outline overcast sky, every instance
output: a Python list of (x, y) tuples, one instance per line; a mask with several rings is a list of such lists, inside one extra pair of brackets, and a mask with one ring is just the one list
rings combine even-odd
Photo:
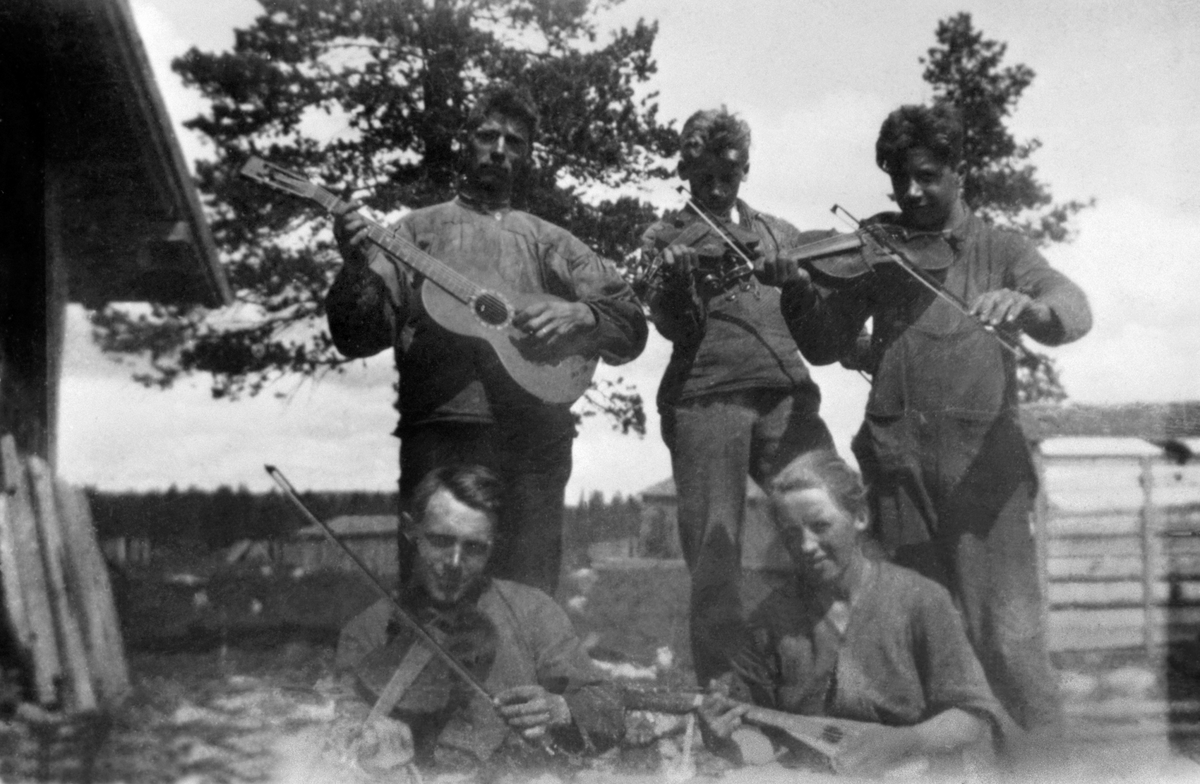
[[(608, 15), (612, 24), (630, 24), (639, 17), (659, 20), (656, 78), (661, 117), (682, 122), (693, 110), (725, 104), (749, 121), (753, 135), (750, 176), (741, 193), (752, 205), (806, 228), (835, 228), (828, 208), (835, 202), (862, 216), (887, 208), (887, 178), (873, 166), (873, 142), (882, 118), (897, 105), (930, 99), (918, 59), (932, 45), (937, 21), (965, 9), (985, 36), (1009, 43), (1006, 64), (1025, 63), (1037, 73), (1010, 125), (1019, 140), (1035, 136), (1044, 143), (1033, 159), (1057, 200), (1097, 198), (1097, 206), (1080, 215), (1076, 242), (1046, 251), (1051, 263), (1082, 285), (1090, 296), (1097, 326), (1083, 341), (1048, 352), (1057, 358), (1071, 399), (1082, 403), (1200, 399), (1200, 322), (1194, 300), (1200, 284), (1200, 4), (1187, 0), (948, 3), (933, 0), (775, 1), (764, 2), (628, 0)], [(284, 381), (258, 399), (232, 403), (210, 401), (204, 378), (186, 382), (170, 393), (142, 390), (90, 344), (82, 314), (72, 310), (62, 393), (60, 469), (71, 480), (107, 488), (270, 486), (261, 464), (275, 461), (301, 488), (393, 489), (397, 477), (391, 358), (384, 355), (317, 382)], [(568, 501), (588, 491), (634, 493), (671, 473), (652, 402), (670, 347), (655, 335), (641, 359), (601, 372), (634, 381), (649, 403), (650, 426), (645, 439), (613, 434), (601, 419), (587, 422), (577, 443)], [(183, 88), (168, 63), (192, 45), (211, 51), (231, 47), (233, 28), (248, 25), (260, 9), (253, 0), (130, 0), (165, 101), (176, 124), (204, 110), (203, 98)], [(860, 419), (868, 386), (860, 377), (836, 367), (815, 371), (824, 395), (823, 412), (844, 454)], [(176, 128), (187, 160), (208, 154), (202, 141)]]

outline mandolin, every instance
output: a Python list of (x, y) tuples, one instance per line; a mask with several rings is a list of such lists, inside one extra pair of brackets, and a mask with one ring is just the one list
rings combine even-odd
[[(432, 319), (444, 328), (457, 334), (480, 339), (489, 344), (508, 375), (527, 392), (550, 404), (570, 404), (582, 395), (590, 385), (599, 358), (559, 349), (546, 349), (531, 342), (527, 334), (512, 324), (513, 316), (531, 303), (562, 300), (550, 294), (506, 291), (503, 283), (481, 270), (457, 269), (457, 265), (434, 258), (409, 240), (368, 219), (368, 239), (432, 283), (420, 287), (423, 304)], [(308, 181), (300, 175), (252, 156), (239, 172), (243, 177), (281, 192), (311, 200), (331, 212), (345, 207), (347, 203), (326, 189)]]
[[(778, 731), (822, 756), (836, 772), (839, 753), (845, 742), (873, 724), (855, 720), (795, 714), (759, 706), (751, 706), (743, 718), (748, 723)], [(683, 714), (698, 710), (700, 693), (672, 692), (627, 688), (621, 693), (626, 710), (640, 710), (664, 713)], [(932, 761), (925, 757), (912, 757), (887, 773), (886, 778), (906, 778), (928, 772)], [(948, 761), (938, 759), (939, 769)]]

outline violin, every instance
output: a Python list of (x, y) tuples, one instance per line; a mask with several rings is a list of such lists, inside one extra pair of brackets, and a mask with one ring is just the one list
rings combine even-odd
[(815, 280), (830, 287), (845, 285), (874, 272), (882, 265), (907, 265), (923, 273), (937, 272), (948, 268), (955, 260), (954, 248), (941, 232), (915, 231), (891, 224), (863, 224), (852, 233), (835, 235), (812, 243), (779, 252), (781, 257), (796, 261), (812, 275)]
[[(485, 614), (473, 606), (465, 606), (423, 621), (427, 632), (479, 682), (485, 682), (495, 659), (498, 639), (495, 627)], [(436, 714), (463, 707), (473, 694), (441, 659), (431, 658), (392, 709), (405, 714)], [(389, 641), (366, 656), (355, 669), (355, 677), (359, 691), (373, 704), (377, 701), (400, 664), (414, 644), (421, 645), (412, 630), (392, 622), (389, 626)]]
[(797, 261), (817, 279), (832, 288), (854, 282), (883, 265), (890, 265), (906, 274), (990, 335), (1021, 363), (1035, 368), (1040, 361), (1035, 354), (1026, 349), (1017, 336), (991, 327), (972, 314), (968, 303), (947, 289), (934, 273), (948, 268), (955, 261), (955, 250), (945, 232), (914, 231), (888, 222), (859, 221), (835, 203), (831, 211), (836, 214), (840, 211), (852, 219), (858, 228), (850, 234), (834, 236), (780, 253), (781, 257)]
[(688, 206), (693, 208), (666, 213), (663, 219), (664, 227), (656, 237), (653, 259), (635, 276), (634, 289), (641, 295), (660, 286), (664, 272), (662, 252), (672, 245), (683, 245), (695, 249), (699, 258), (698, 283), (719, 291), (746, 280), (754, 271), (751, 259), (758, 255), (759, 236), (753, 231), (730, 221), (724, 221), (703, 213), (693, 200), (688, 200)]

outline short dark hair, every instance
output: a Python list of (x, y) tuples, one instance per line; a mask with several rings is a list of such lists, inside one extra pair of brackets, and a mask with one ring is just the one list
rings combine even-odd
[(494, 524), (499, 515), (502, 485), (498, 477), (489, 469), (483, 466), (466, 464), (454, 464), (437, 467), (428, 472), (417, 485), (409, 508), (413, 525), (419, 525), (427, 509), (431, 499), (439, 489), (445, 489), (457, 500), (471, 508), (489, 514)]
[(680, 134), (680, 168), (684, 168), (705, 155), (727, 158), (730, 151), (735, 151), (744, 161), (748, 163), (751, 138), (750, 128), (747, 123), (722, 105), (719, 109), (701, 110), (691, 115), (685, 123)]
[(535, 103), (527, 91), (508, 84), (498, 84), (485, 89), (468, 113), (466, 129), (468, 133), (474, 132), (489, 116), (498, 115), (521, 122), (526, 126), (529, 136), (529, 144), (533, 144), (538, 132), (539, 118)]
[(827, 491), (831, 499), (845, 512), (853, 518), (867, 519), (869, 509), (866, 490), (858, 472), (832, 450), (818, 449), (804, 454), (794, 459), (769, 482), (768, 491), (773, 498), (798, 490), (822, 489)]
[(963, 128), (960, 114), (956, 108), (947, 103), (937, 103), (932, 106), (914, 105), (905, 105), (889, 114), (882, 125), (876, 143), (876, 161), (878, 166), (890, 175), (896, 173), (903, 167), (908, 151), (915, 148), (926, 148), (940, 164), (956, 167), (963, 159)]

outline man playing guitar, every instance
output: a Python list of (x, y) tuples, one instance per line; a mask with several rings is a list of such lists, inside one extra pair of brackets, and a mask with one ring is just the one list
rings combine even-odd
[[(344, 263), (325, 300), (331, 334), (339, 351), (350, 357), (366, 357), (393, 346), (399, 373), (400, 498), (405, 509), (419, 480), (434, 467), (454, 463), (480, 464), (497, 471), (505, 486), (492, 564), (495, 575), (554, 592), (560, 570), (564, 489), (570, 474), (574, 424), (569, 402), (547, 402), (515, 383), (486, 342), (448, 330), (431, 317), (421, 283), (408, 266), (368, 243), (368, 224), (352, 202), (336, 211), (334, 230)], [(612, 266), (565, 230), (510, 206), (515, 183), (529, 165), (538, 117), (528, 97), (507, 87), (490, 90), (479, 99), (469, 118), (458, 198), (410, 212), (393, 227), (395, 233), (457, 269), (464, 277), (495, 282), (511, 292), (554, 295), (523, 304), (510, 318), (534, 352), (596, 356), (614, 365), (629, 361), (641, 353), (646, 339), (645, 318), (630, 288)], [(401, 540), (401, 570), (412, 553)]]

